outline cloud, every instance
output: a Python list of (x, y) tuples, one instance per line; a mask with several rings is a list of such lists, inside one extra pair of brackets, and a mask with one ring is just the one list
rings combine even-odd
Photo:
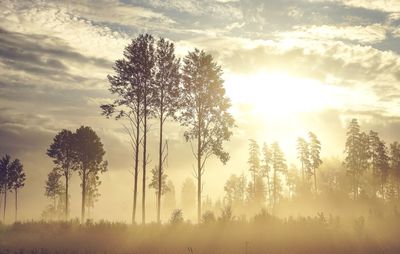
[(330, 2), (339, 3), (348, 6), (352, 7), (369, 9), (373, 10), (377, 10), (390, 13), (393, 12), (400, 12), (400, 2), (397, 0), (377, 0), (379, 1), (373, 0), (309, 0), (309, 2)]
[(98, 58), (103, 58), (109, 60), (115, 60), (120, 54), (128, 41), (128, 37), (125, 33), (121, 33), (113, 30), (106, 26), (97, 25), (92, 21), (84, 18), (78, 15), (69, 13), (66, 8), (51, 3), (39, 2), (30, 2), (10, 1), (6, 0), (0, 4), (0, 9), (3, 15), (0, 17), (1, 27), (10, 31), (26, 34), (39, 35), (45, 36), (49, 35), (53, 38), (57, 39), (63, 43), (58, 46), (66, 45), (83, 55)]
[(293, 31), (283, 32), (279, 32), (278, 36), (281, 36), (285, 38), (298, 38), (302, 39), (323, 40), (333, 40), (337, 39), (347, 41), (353, 41), (358, 42), (364, 44), (373, 44), (381, 42), (385, 40), (388, 29), (385, 25), (379, 24), (371, 24), (373, 25), (361, 26), (331, 26), (327, 25), (319, 26), (295, 26)]

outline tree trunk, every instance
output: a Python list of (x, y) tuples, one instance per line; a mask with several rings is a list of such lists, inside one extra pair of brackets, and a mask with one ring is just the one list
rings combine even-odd
[(65, 188), (66, 186), (65, 193), (65, 219), (67, 222), (68, 218), (69, 202), (68, 189), (69, 191), (69, 178), (68, 174), (69, 173), (65, 174), (65, 184), (66, 182)]
[(142, 189), (142, 224), (145, 224), (145, 208), (146, 202), (145, 204), (146, 190), (146, 171), (147, 157), (146, 159), (147, 153), (146, 149), (147, 143), (147, 96), (147, 92), (145, 92), (144, 95), (144, 109), (143, 107), (144, 113), (144, 125), (143, 144), (143, 170)]
[[(197, 155), (198, 173), (197, 171), (198, 188), (197, 192), (198, 206), (197, 216), (198, 218), (198, 223), (202, 222), (201, 221), (201, 175), (202, 171), (201, 166), (201, 129), (200, 125), (201, 121), (199, 120), (198, 133), (198, 140)], [(200, 119), (200, 117), (198, 118)]]
[(140, 135), (140, 105), (139, 96), (137, 101), (136, 116), (136, 138), (135, 151), (134, 180), (134, 186), (133, 203), (132, 220), (132, 224), (135, 224), (136, 217), (137, 197), (137, 192), (138, 172), (139, 161)]
[(316, 173), (316, 169), (315, 166), (313, 170), (314, 172), (314, 183), (315, 195), (319, 194), (318, 193), (317, 186), (317, 178)]
[(82, 196), (81, 213), (81, 223), (84, 223), (85, 221), (85, 211), (86, 195), (86, 179), (87, 175), (86, 174), (86, 169), (83, 174), (82, 181)]
[(4, 190), (4, 196), (3, 211), (3, 223), (7, 222), (5, 221), (6, 215), (6, 208), (7, 192), (7, 187), (5, 187)]
[(15, 188), (15, 222), (17, 222), (18, 216), (17, 218), (18, 206), (18, 190), (19, 189)]
[(158, 186), (157, 205), (157, 222), (160, 223), (160, 216), (161, 205), (161, 201), (162, 177), (162, 160), (163, 154), (162, 150), (163, 138), (163, 118), (162, 105), (161, 108), (160, 120), (159, 141), (159, 159), (158, 178)]

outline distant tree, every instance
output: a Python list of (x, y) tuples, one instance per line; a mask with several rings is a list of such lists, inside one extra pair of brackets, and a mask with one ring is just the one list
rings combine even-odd
[(11, 167), (10, 179), (11, 181), (11, 187), (14, 191), (15, 195), (15, 221), (19, 220), (18, 219), (18, 190), (23, 187), (24, 187), (25, 183), (26, 177), (22, 163), (17, 159), (16, 159), (12, 162)]
[(224, 186), (225, 196), (224, 200), (227, 205), (231, 206), (236, 210), (240, 210), (243, 208), (245, 199), (246, 189), (246, 180), (244, 174), (237, 176), (234, 174), (229, 177)]
[(231, 129), (234, 125), (234, 120), (232, 116), (228, 111), (231, 105), (229, 100), (225, 95), (225, 90), (223, 86), (222, 73), (222, 69), (214, 60), (212, 56), (202, 51), (195, 49), (184, 58), (182, 90), (180, 99), (181, 103), (181, 113), (179, 117), (181, 124), (187, 128), (184, 134), (186, 141), (196, 140), (197, 144), (197, 148), (192, 150), (197, 163), (197, 170), (195, 173), (197, 180), (197, 204), (198, 208), (197, 215), (198, 222), (200, 222), (201, 216), (201, 207), (202, 175), (204, 174), (205, 164), (207, 160), (210, 156), (215, 155), (225, 164), (229, 158), (229, 154), (223, 150), (223, 142), (229, 140), (232, 134)]
[[(163, 138), (163, 130), (164, 124), (168, 117), (174, 117), (178, 108), (180, 87), (179, 88), (180, 78), (179, 70), (180, 66), (179, 61), (175, 56), (174, 48), (174, 44), (161, 37), (157, 42), (157, 47), (155, 51), (155, 64), (154, 85), (152, 98), (156, 115), (157, 115), (159, 122), (159, 134), (158, 169), (158, 178), (162, 179), (164, 172), (165, 155), (166, 151)], [(161, 200), (161, 195), (158, 195), (157, 200), (157, 221), (160, 222)], [(158, 193), (161, 192), (163, 181), (158, 180)]]
[(48, 208), (47, 214), (46, 218), (48, 216), (52, 217), (56, 216), (57, 205), (57, 201), (65, 191), (64, 187), (61, 182), (60, 180), (62, 176), (59, 170), (57, 169), (53, 169), (48, 175), (48, 177), (45, 184), (45, 196), (53, 200), (53, 204), (52, 206)]
[(301, 162), (301, 166), (302, 180), (305, 181), (307, 175), (307, 179), (311, 172), (311, 167), (310, 156), (309, 145), (307, 141), (303, 138), (299, 137), (297, 140), (297, 152), (298, 156), (297, 157), (300, 161)]
[(248, 162), (249, 166), (249, 170), (252, 176), (252, 182), (251, 184), (253, 188), (251, 191), (252, 191), (251, 196), (255, 197), (257, 192), (256, 185), (257, 178), (259, 177), (261, 169), (260, 166), (260, 150), (259, 146), (255, 140), (251, 139), (250, 138), (249, 151), (249, 157)]
[(181, 190), (181, 205), (187, 215), (193, 213), (193, 210), (195, 206), (196, 196), (196, 186), (192, 178), (186, 178), (184, 182), (183, 183)]
[(54, 138), (52, 143), (47, 151), (47, 155), (52, 158), (54, 163), (56, 166), (56, 170), (60, 171), (65, 180), (65, 208), (63, 209), (65, 212), (65, 219), (68, 220), (69, 202), (69, 181), (76, 163), (75, 162), (75, 154), (74, 147), (75, 137), (73, 133), (68, 130), (64, 129), (58, 133)]
[(105, 153), (103, 146), (100, 139), (96, 133), (90, 127), (82, 126), (76, 130), (76, 140), (74, 148), (76, 152), (77, 167), (74, 169), (77, 170), (81, 178), (82, 197), (81, 214), (81, 222), (83, 223), (85, 220), (86, 201), (88, 184), (88, 179), (91, 174), (95, 176), (99, 173), (104, 173), (107, 169), (107, 162), (102, 160)]
[(310, 132), (309, 133), (309, 143), (310, 169), (312, 170), (312, 174), (314, 177), (314, 188), (315, 194), (318, 194), (317, 183), (317, 170), (320, 166), (322, 164), (322, 160), (320, 158), (321, 144), (317, 137), (314, 133)]
[(369, 137), (371, 163), (372, 171), (374, 179), (378, 179), (378, 183), (380, 187), (379, 190), (383, 199), (385, 199), (385, 193), (384, 188), (388, 178), (390, 167), (389, 162), (389, 158), (386, 145), (379, 137), (377, 132), (371, 131), (370, 130)]
[(272, 144), (272, 167), (273, 171), (272, 182), (273, 200), (272, 205), (273, 203), (273, 207), (274, 211), (277, 203), (278, 197), (279, 195), (280, 197), (281, 187), (282, 189), (280, 182), (279, 174), (284, 173), (286, 172), (287, 168), (286, 161), (283, 153), (278, 143), (276, 142)]
[(262, 149), (262, 176), (263, 174), (266, 178), (267, 182), (266, 191), (267, 189), (267, 195), (270, 203), (271, 201), (271, 183), (272, 157), (272, 152), (268, 144), (264, 143)]
[(184, 219), (183, 218), (183, 213), (181, 209), (176, 209), (172, 212), (170, 220), (170, 224), (174, 224), (174, 225), (183, 223)]
[[(151, 183), (150, 181), (149, 188), (155, 189), (156, 199), (156, 204), (158, 207), (159, 188), (158, 190), (159, 185), (158, 180), (159, 182), (159, 173), (158, 168), (157, 166), (153, 168), (151, 172), (152, 174)], [(167, 174), (164, 173), (162, 176), (162, 182), (161, 196), (162, 196), (168, 192), (169, 191), (170, 191), (169, 187), (167, 185)]]
[[(6, 217), (7, 193), (13, 190), (17, 190), (22, 187), (23, 187), (25, 179), (25, 175), (23, 172), (23, 167), (20, 161), (17, 159), (12, 160), (10, 156), (7, 154), (1, 158), (0, 163), (0, 189), (4, 196), (3, 205), (3, 222), (5, 222)], [(16, 202), (17, 200), (17, 193), (16, 195)]]
[(390, 144), (390, 175), (391, 177), (394, 181), (396, 195), (397, 200), (400, 200), (400, 143), (396, 142)]
[(165, 208), (169, 210), (170, 211), (176, 208), (176, 198), (175, 187), (172, 181), (170, 180), (168, 180), (164, 188), (165, 188), (166, 193), (165, 191), (164, 200)]
[(101, 182), (98, 174), (94, 174), (92, 173), (88, 175), (87, 186), (87, 192), (86, 205), (88, 217), (90, 218), (91, 214), (92, 209), (93, 210), (95, 202), (97, 202), (99, 197), (101, 196), (99, 192), (98, 187), (100, 186)]
[(352, 178), (353, 194), (354, 199), (357, 199), (359, 195), (360, 182), (360, 178), (364, 172), (368, 168), (369, 152), (369, 138), (367, 134), (360, 132), (360, 127), (358, 123), (357, 119), (352, 119), (348, 127), (347, 136), (345, 147), (345, 151), (346, 155), (345, 159), (344, 164), (348, 170), (348, 172)]

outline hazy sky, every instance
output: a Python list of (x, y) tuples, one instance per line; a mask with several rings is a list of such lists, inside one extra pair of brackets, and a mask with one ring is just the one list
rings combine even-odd
[[(250, 138), (269, 143), (279, 141), (290, 162), (295, 163), (295, 139), (311, 130), (321, 139), (323, 156), (342, 156), (346, 124), (350, 118), (358, 117), (364, 130), (375, 129), (386, 141), (400, 140), (400, 0), (279, 0), (259, 1), (211, 0), (171, 1), (157, 0), (135, 1), (100, 0), (74, 1), (15, 1), (1, 0), (0, 8), (0, 155), (7, 153), (21, 159), (27, 172), (26, 186), (21, 192), (20, 203), (22, 218), (38, 218), (48, 201), (44, 196), (44, 182), (53, 165), (45, 153), (55, 134), (63, 128), (74, 130), (81, 125), (89, 125), (99, 134), (105, 146), (110, 171), (102, 175), (101, 197), (95, 208), (95, 217), (129, 221), (132, 201), (132, 176), (129, 171), (133, 163), (131, 153), (120, 123), (100, 116), (99, 105), (111, 100), (106, 75), (112, 73), (113, 62), (122, 56), (122, 51), (129, 41), (140, 33), (149, 33), (175, 41), (179, 57), (196, 47), (209, 51), (223, 67), (227, 93), (233, 104), (232, 110), (237, 126), (231, 141), (225, 145), (232, 158), (225, 166), (213, 159), (206, 168), (204, 194), (216, 199), (222, 196), (224, 180), (231, 174), (247, 172), (247, 145)], [(170, 148), (167, 173), (176, 186), (178, 205), (182, 180), (191, 176), (195, 164), (189, 145), (183, 140), (183, 129), (169, 122), (167, 132)], [(79, 188), (79, 177), (75, 174), (72, 181), (72, 216), (78, 216), (80, 199)], [(151, 168), (156, 161), (157, 124), (153, 124), (150, 146)], [(147, 204), (150, 210), (154, 207), (155, 197), (150, 192)]]

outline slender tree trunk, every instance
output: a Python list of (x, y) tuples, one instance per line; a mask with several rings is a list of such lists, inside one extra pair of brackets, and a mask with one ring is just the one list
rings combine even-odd
[(145, 204), (146, 190), (146, 171), (147, 157), (146, 159), (147, 153), (147, 97), (147, 92), (145, 92), (144, 95), (144, 108), (143, 106), (144, 114), (144, 124), (143, 143), (143, 170), (142, 189), (142, 224), (145, 224), (145, 216), (146, 218), (145, 209), (146, 202)]
[(135, 224), (136, 217), (137, 197), (137, 193), (138, 173), (139, 159), (140, 139), (140, 103), (139, 99), (140, 97), (139, 96), (137, 100), (136, 117), (136, 138), (135, 151), (134, 180), (134, 184), (133, 203), (132, 220), (132, 224)]
[(201, 219), (201, 180), (202, 174), (201, 176), (202, 171), (201, 166), (201, 129), (200, 125), (201, 121), (199, 121), (198, 132), (198, 140), (197, 155), (198, 173), (197, 171), (198, 188), (197, 192), (198, 208), (197, 215), (198, 219), (198, 223), (200, 223)]
[(66, 183), (65, 188), (66, 186), (65, 193), (65, 219), (67, 222), (68, 218), (69, 202), (69, 198), (68, 194), (69, 188), (69, 178), (68, 174), (69, 173), (65, 174), (65, 185)]
[[(162, 160), (163, 154), (162, 150), (163, 140), (163, 120), (164, 116), (163, 115), (163, 110), (162, 108), (163, 106), (161, 102), (160, 126), (159, 135), (159, 159), (158, 178), (158, 186), (157, 205), (157, 222), (160, 223), (161, 198), (162, 180)], [(162, 95), (162, 90), (161, 93)]]
[(7, 222), (5, 221), (6, 217), (6, 209), (7, 193), (7, 187), (5, 187), (4, 190), (4, 196), (3, 211), (3, 223)]
[(86, 169), (83, 174), (82, 181), (82, 196), (81, 213), (81, 223), (84, 223), (85, 221), (85, 211), (86, 205), (85, 207), (86, 201), (86, 180), (87, 175), (86, 174)]
[(15, 222), (17, 222), (18, 216), (17, 218), (18, 206), (18, 190), (19, 189), (15, 188)]
[(316, 169), (315, 166), (313, 170), (314, 172), (314, 183), (315, 195), (319, 194), (318, 193), (317, 186), (317, 178), (316, 173)]

